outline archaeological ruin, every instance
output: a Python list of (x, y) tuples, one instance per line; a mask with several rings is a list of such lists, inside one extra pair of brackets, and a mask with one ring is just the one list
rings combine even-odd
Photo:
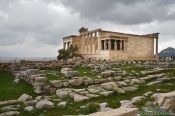
[(139, 35), (131, 34), (116, 32), (108, 31), (100, 29), (96, 29), (89, 32), (87, 28), (82, 27), (79, 31), (79, 35), (71, 35), (63, 38), (64, 49), (66, 49), (71, 45), (75, 46), (76, 45), (79, 49), (78, 53), (82, 55), (84, 59), (97, 59), (116, 60), (156, 60), (158, 57), (158, 37), (159, 33), (155, 33), (143, 35)]

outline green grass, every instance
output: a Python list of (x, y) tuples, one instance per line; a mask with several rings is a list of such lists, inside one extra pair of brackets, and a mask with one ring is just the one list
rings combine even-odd
[(94, 103), (91, 103), (89, 104), (79, 112), (81, 113), (82, 112), (84, 114), (90, 114), (98, 111), (99, 110), (99, 106), (98, 105)]
[(141, 71), (145, 71), (149, 69), (146, 68), (141, 66), (139, 67), (133, 64), (129, 64), (131, 65), (123, 65), (117, 66), (119, 65), (114, 65), (111, 67), (116, 68), (121, 68), (121, 69), (126, 71), (128, 74), (132, 74), (139, 73), (140, 75)]
[[(86, 115), (90, 113), (96, 112), (98, 108), (97, 106), (92, 106), (95, 108), (93, 108), (90, 106), (85, 107), (85, 109), (81, 109), (80, 106), (83, 106), (89, 104), (94, 104), (98, 103), (107, 102), (110, 108), (116, 108), (120, 107), (120, 101), (123, 100), (127, 100), (131, 99), (136, 96), (140, 96), (149, 91), (157, 92), (156, 91), (156, 89), (160, 89), (162, 90), (158, 92), (166, 92), (173, 91), (174, 89), (175, 84), (175, 80), (170, 80), (172, 81), (169, 81), (154, 85), (150, 86), (143, 85), (139, 86), (138, 90), (137, 90), (134, 92), (128, 92), (123, 94), (119, 94), (115, 93), (112, 95), (107, 97), (103, 96), (96, 98), (92, 98), (92, 99), (77, 103), (75, 102), (70, 98), (63, 99), (65, 100), (63, 101), (67, 101), (68, 104), (66, 108), (64, 108), (56, 107), (52, 109), (45, 112), (45, 116), (54, 116), (71, 115), (69, 114), (74, 115), (82, 114)], [(147, 101), (153, 101), (153, 99), (149, 97), (136, 104), (137, 107), (140, 108), (144, 106)], [(36, 116), (42, 112), (40, 111), (35, 111), (33, 115), (34, 116)], [(27, 114), (24, 115), (28, 116)], [(170, 82), (171, 84), (171, 85), (169, 84)]]
[[(47, 112), (46, 111), (46, 116), (58, 115), (69, 115), (86, 114), (84, 115), (89, 114), (87, 110), (80, 109), (80, 106), (88, 104), (95, 103), (107, 102), (110, 108), (116, 108), (120, 107), (120, 103), (118, 103), (122, 100), (126, 100), (131, 99), (136, 96), (140, 96), (149, 91), (156, 92), (157, 92), (156, 89), (160, 89), (159, 93), (160, 92), (169, 92), (174, 90), (175, 84), (175, 80), (171, 80), (169, 81), (168, 81), (154, 85), (150, 86), (146, 86), (145, 84), (139, 86), (138, 90), (137, 90), (134, 92), (128, 92), (123, 94), (119, 94), (115, 93), (112, 95), (107, 97), (103, 96), (97, 98), (93, 98), (89, 100), (78, 103), (76, 103), (71, 100), (69, 100), (69, 104), (66, 109), (63, 109), (61, 110), (58, 108), (53, 109)], [(149, 97), (138, 103), (135, 105), (139, 108), (143, 107), (147, 101), (151, 101), (155, 100), (150, 97)], [(172, 70), (168, 72), (172, 72), (174, 70)], [(172, 76), (175, 76), (174, 72)], [(81, 110), (76, 110), (79, 109)]]
[(92, 73), (91, 69), (82, 67), (78, 67), (72, 70), (78, 71), (79, 75), (81, 76), (85, 76), (93, 78), (96, 77), (96, 74)]
[[(52, 70), (48, 70), (45, 72), (46, 76), (48, 79), (49, 80), (64, 80), (60, 77), (64, 77), (65, 76), (61, 73), (61, 69), (56, 69)], [(96, 74), (92, 73), (91, 69), (82, 67), (77, 67), (72, 69), (75, 71), (78, 71), (79, 76), (82, 76), (80, 77), (86, 76), (91, 78), (95, 78), (96, 76)], [(49, 73), (54, 73), (52, 74), (47, 74)]]
[[(103, 96), (101, 96), (97, 98), (92, 98), (92, 99), (77, 103), (75, 102), (70, 98), (65, 98), (64, 101), (67, 101), (68, 104), (66, 108), (64, 108), (56, 107), (43, 113), (43, 111), (38, 110), (34, 110), (34, 112), (32, 113), (28, 113), (21, 110), (21, 116), (25, 115), (26, 116), (39, 116), (37, 115), (42, 114), (45, 116), (53, 116), (72, 115), (84, 114), (85, 115), (91, 113), (96, 112), (98, 108), (96, 105), (90, 105), (82, 109), (79, 107), (89, 104), (94, 104), (98, 103), (107, 102), (110, 108), (116, 108), (120, 107), (120, 103), (118, 103), (122, 100), (126, 100), (131, 99), (136, 96), (140, 96), (149, 91), (156, 92), (157, 92), (156, 89), (160, 89), (161, 91), (158, 92), (166, 92), (173, 91), (175, 86), (175, 80), (171, 80), (169, 81), (163, 82), (155, 85), (147, 86), (144, 84), (139, 86), (138, 90), (137, 90), (133, 92), (128, 92), (123, 94), (119, 94), (115, 93), (114, 94), (107, 97)], [(148, 100), (149, 101), (153, 101), (153, 99), (149, 97), (136, 104), (138, 108), (142, 108)], [(167, 74), (167, 76), (173, 77), (175, 76), (174, 69), (173, 70), (163, 71), (161, 71)], [(90, 69), (86, 70), (88, 69), (79, 68), (81, 69), (75, 69), (78, 70), (80, 72), (86, 72), (90, 71)], [(1, 89), (3, 86), (0, 85)], [(85, 74), (89, 74), (87, 73), (82, 73)], [(8, 75), (4, 76), (7, 77), (7, 76)], [(1, 83), (1, 79), (0, 81)]]
[(61, 73), (61, 69), (59, 68), (55, 68), (57, 69), (51, 69), (46, 71), (45, 74), (48, 80), (62, 80), (62, 78), (60, 78), (65, 76)]
[[(99, 107), (93, 106), (94, 107), (88, 106), (83, 109), (80, 108), (80, 106), (83, 106), (89, 104), (94, 104), (98, 103), (107, 102), (110, 108), (116, 108), (120, 107), (120, 101), (123, 100), (127, 100), (131, 99), (136, 96), (140, 96), (149, 91), (156, 92), (157, 92), (156, 89), (160, 89), (159, 93), (160, 92), (166, 92), (173, 91), (175, 86), (175, 80), (171, 80), (169, 81), (164, 82), (154, 85), (150, 86), (146, 86), (146, 84), (140, 85), (138, 89), (139, 90), (137, 90), (133, 92), (128, 92), (123, 94), (119, 94), (115, 93), (112, 95), (107, 97), (103, 96), (101, 96), (97, 98), (92, 98), (89, 100), (84, 101), (79, 103), (73, 102), (74, 101), (70, 98), (63, 99), (68, 102), (68, 104), (66, 108), (55, 107), (54, 109), (49, 110), (44, 113), (45, 116), (54, 116), (71, 115), (69, 114), (74, 115), (82, 114), (86, 115), (90, 113), (96, 112), (98, 108)], [(139, 108), (142, 108), (145, 104), (147, 101), (151, 101), (155, 100), (150, 97), (149, 97), (138, 103), (135, 105)], [(40, 111), (35, 111), (33, 115), (34, 116), (36, 116), (42, 112)], [(169, 70), (171, 71), (166, 72), (166, 74), (174, 72), (175, 71), (173, 70)], [(175, 76), (175, 74), (174, 73), (170, 75), (173, 76)], [(147, 81), (147, 83), (149, 82), (151, 81)], [(28, 116), (27, 114), (24, 115)], [(161, 71), (164, 72), (166, 71)]]
[(161, 72), (164, 73), (169, 77), (175, 77), (175, 69), (168, 69)]
[[(127, 68), (127, 67), (122, 68), (128, 73), (131, 74), (137, 73), (141, 73), (141, 71), (145, 71), (147, 69), (143, 67), (136, 67), (132, 66), (130, 67)], [(133, 71), (134, 71), (134, 72), (133, 73)]]
[(52, 74), (46, 74), (47, 79), (50, 80), (59, 80), (60, 78), (59, 77)]
[(13, 73), (7, 72), (0, 72), (0, 101), (13, 99), (17, 99), (24, 93), (28, 94), (29, 95), (34, 96), (36, 95), (33, 90), (33, 87), (25, 82), (21, 80), (20, 81), (18, 84), (16, 84), (13, 82), (14, 78), (15, 77), (11, 74)]

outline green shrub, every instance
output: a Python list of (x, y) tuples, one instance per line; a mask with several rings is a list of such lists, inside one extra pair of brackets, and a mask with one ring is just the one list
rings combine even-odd
[(90, 114), (98, 111), (99, 107), (97, 104), (91, 103), (87, 105), (88, 106), (83, 109), (83, 114)]
[(77, 53), (78, 49), (79, 48), (75, 45), (76, 46), (69, 45), (71, 46), (67, 49), (59, 49), (58, 51), (59, 55), (57, 57), (58, 60), (62, 60), (60, 59), (67, 60), (69, 58), (77, 57), (81, 57), (81, 55)]

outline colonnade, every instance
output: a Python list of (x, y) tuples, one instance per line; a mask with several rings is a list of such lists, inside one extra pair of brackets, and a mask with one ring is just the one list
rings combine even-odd
[(70, 42), (64, 42), (64, 49), (68, 49), (70, 46), (71, 45)]
[(106, 40), (101, 40), (101, 50), (126, 50), (126, 42), (128, 41), (124, 40), (120, 40), (108, 39), (104, 39)]

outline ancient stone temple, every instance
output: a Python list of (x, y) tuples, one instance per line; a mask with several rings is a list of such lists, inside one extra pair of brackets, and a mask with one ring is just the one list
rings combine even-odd
[(88, 30), (87, 28), (82, 27), (79, 31), (79, 35), (71, 35), (63, 38), (64, 49), (66, 49), (71, 45), (75, 46), (76, 45), (78, 46), (79, 50), (78, 52), (85, 58), (97, 59), (116, 60), (155, 60), (157, 59), (158, 51), (158, 34), (160, 33), (155, 33), (143, 35), (139, 35), (131, 34), (116, 32), (108, 31), (100, 29), (93, 30), (89, 31)]

